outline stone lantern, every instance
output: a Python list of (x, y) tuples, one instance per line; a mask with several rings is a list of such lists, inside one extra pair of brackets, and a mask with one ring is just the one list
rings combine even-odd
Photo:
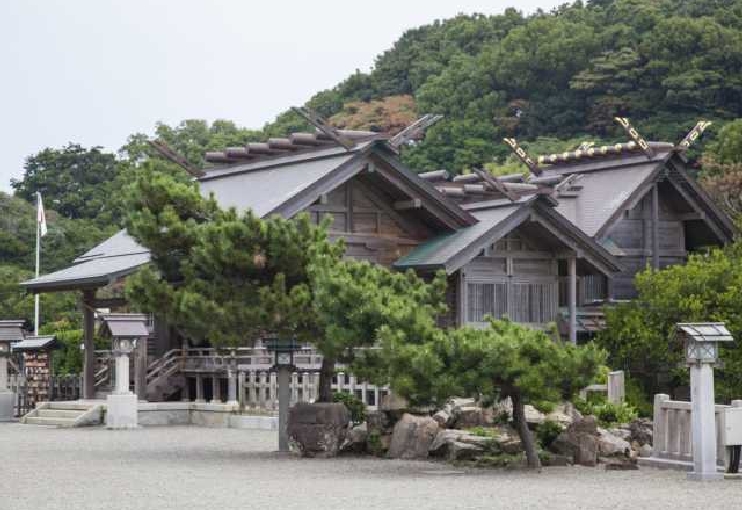
[(113, 393), (107, 396), (106, 426), (110, 429), (123, 429), (136, 428), (138, 423), (137, 414), (137, 396), (129, 389), (129, 355), (136, 349), (138, 342), (149, 335), (146, 314), (107, 314), (102, 316), (101, 335), (112, 337), (113, 354), (115, 358), (115, 388)]
[(294, 353), (301, 348), (294, 338), (286, 338), (282, 339), (275, 337), (264, 340), (264, 344), (267, 350), (274, 353), (274, 364), (272, 369), (278, 372), (279, 408), (279, 452), (289, 452), (288, 425), (288, 413), (290, 402), (290, 376), (292, 372), (296, 370), (294, 363)]
[(24, 332), (24, 328), (27, 323), (23, 320), (2, 320), (0, 323), (0, 422), (5, 421), (9, 421), (13, 419), (14, 411), (15, 394), (11, 392), (7, 385), (8, 379), (8, 372), (7, 368), (12, 349), (12, 345), (23, 340), (25, 336)]
[(714, 382), (713, 366), (717, 363), (719, 355), (719, 344), (733, 341), (732, 336), (723, 323), (676, 323), (676, 338), (683, 341), (687, 362), (690, 368), (693, 465), (693, 472), (687, 474), (689, 479), (702, 481), (722, 479), (724, 474), (717, 472), (717, 441), (715, 411)]

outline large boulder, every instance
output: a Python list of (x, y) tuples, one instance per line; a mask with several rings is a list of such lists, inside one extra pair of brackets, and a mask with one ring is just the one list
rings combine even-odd
[(639, 418), (632, 421), (629, 425), (630, 435), (628, 439), (629, 441), (638, 443), (640, 446), (653, 444), (653, 424), (651, 420), (644, 418)]
[(598, 428), (599, 437), (598, 441), (599, 445), (599, 451), (601, 455), (610, 456), (618, 456), (629, 457), (631, 450), (631, 444), (611, 431), (600, 428)]
[(414, 416), (410, 414), (404, 414), (400, 420), (395, 425), (390, 444), (388, 454), (389, 458), (410, 459), (424, 459), (428, 457), (429, 449), (437, 435), (439, 427), (435, 420), (427, 416)]
[(453, 442), (448, 449), (448, 461), (472, 460), (482, 456), (486, 453), (486, 450), (481, 446), (469, 443), (459, 442)]
[(368, 430), (366, 422), (359, 425), (351, 429), (347, 435), (345, 443), (342, 448), (345, 451), (356, 453), (362, 453), (367, 450)]
[(347, 435), (348, 427), (351, 418), (348, 409), (341, 403), (298, 403), (289, 409), (288, 426), (288, 434), (290, 439), (298, 448), (303, 456), (310, 457), (332, 457), (336, 456)]
[(595, 418), (591, 416), (586, 416), (582, 420), (574, 422), (564, 430), (550, 446), (550, 450), (554, 452), (571, 458), (574, 464), (588, 466), (594, 466), (597, 462), (599, 450), (599, 444), (598, 439), (600, 435), (597, 429)]
[(458, 441), (461, 436), (465, 434), (463, 431), (452, 429), (441, 429), (436, 435), (428, 450), (431, 456), (440, 457), (448, 457), (452, 444)]

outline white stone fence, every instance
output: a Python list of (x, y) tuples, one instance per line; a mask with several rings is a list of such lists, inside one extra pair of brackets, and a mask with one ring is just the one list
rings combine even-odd
[[(665, 394), (658, 394), (654, 396), (653, 443), (652, 458), (665, 460), (667, 464), (684, 465), (693, 461), (691, 423), (691, 402), (670, 400), (669, 396)], [(733, 400), (731, 406), (719, 405), (715, 406), (717, 445), (717, 464), (723, 467), (725, 456), (725, 425), (724, 421), (725, 409), (732, 407), (742, 407), (742, 400)]]
[[(237, 374), (237, 399), (241, 408), (251, 408), (272, 410), (278, 408), (278, 382), (276, 373), (267, 371), (245, 371), (239, 370)], [(390, 394), (389, 387), (379, 387), (356, 379), (353, 375), (339, 372), (333, 377), (332, 390), (338, 392), (345, 392), (353, 394), (366, 404), (370, 410), (376, 409), (384, 396)], [(291, 376), (290, 385), (291, 405), (300, 402), (313, 402), (317, 399), (319, 384), (319, 374), (315, 372), (294, 372)]]

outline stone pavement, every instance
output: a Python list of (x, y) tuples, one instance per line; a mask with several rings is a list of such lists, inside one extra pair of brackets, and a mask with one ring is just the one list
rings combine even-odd
[(684, 473), (644, 469), (632, 472), (608, 472), (591, 468), (550, 468), (539, 474), (499, 471), (461, 471), (447, 465), (420, 461), (397, 461), (348, 457), (331, 460), (309, 460), (281, 457), (272, 452), (277, 448), (276, 432), (188, 427), (176, 428), (148, 428), (126, 431), (109, 431), (102, 428), (60, 429), (11, 423), (0, 425), (0, 510), (151, 510), (168, 509), (189, 510), (276, 509), (329, 510), (398, 509), (427, 510), (526, 508), (555, 510), (578, 508), (601, 509), (698, 509), (733, 508), (742, 502), (742, 482), (687, 483)]

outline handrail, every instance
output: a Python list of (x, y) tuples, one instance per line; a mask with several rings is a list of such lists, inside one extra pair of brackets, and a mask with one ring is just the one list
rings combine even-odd
[(94, 374), (94, 388), (98, 388), (108, 381), (110, 377), (109, 371), (109, 367), (106, 363), (99, 371)]

